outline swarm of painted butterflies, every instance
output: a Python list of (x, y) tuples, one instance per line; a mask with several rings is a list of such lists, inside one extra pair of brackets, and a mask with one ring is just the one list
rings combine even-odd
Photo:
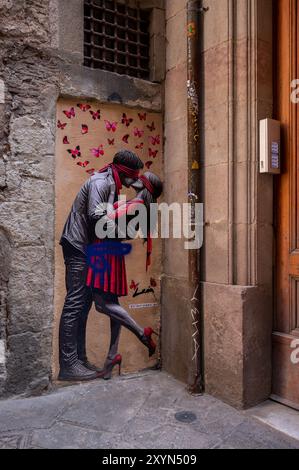
[(64, 129), (67, 125), (67, 123), (61, 123), (60, 119), (59, 121), (58, 119), (57, 127), (62, 130), (64, 130)]

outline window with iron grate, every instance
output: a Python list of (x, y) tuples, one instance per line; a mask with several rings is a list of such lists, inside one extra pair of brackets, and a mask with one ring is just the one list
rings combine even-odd
[(96, 69), (101, 69), (145, 79), (149, 79), (149, 63), (150, 59), (149, 55), (150, 41), (149, 29), (150, 23), (150, 11), (141, 9), (140, 7), (132, 8), (126, 2), (122, 3), (115, 0), (84, 0), (84, 65)]

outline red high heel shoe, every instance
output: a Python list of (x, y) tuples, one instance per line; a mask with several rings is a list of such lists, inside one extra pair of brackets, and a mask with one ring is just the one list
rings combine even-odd
[(121, 375), (121, 370), (122, 356), (119, 354), (118, 354), (109, 362), (106, 361), (104, 368), (104, 373), (103, 378), (104, 380), (108, 380), (111, 379), (112, 373), (114, 366), (118, 365), (119, 369), (119, 375)]
[(152, 340), (152, 336), (153, 334), (157, 336), (158, 336), (158, 332), (157, 334), (151, 327), (146, 327), (148, 328), (144, 328), (144, 333), (142, 338), (142, 342), (148, 347), (149, 351), (149, 356), (150, 358), (153, 354), (154, 355), (156, 348), (156, 343)]

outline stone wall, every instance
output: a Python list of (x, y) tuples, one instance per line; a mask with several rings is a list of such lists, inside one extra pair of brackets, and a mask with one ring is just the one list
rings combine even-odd
[(5, 266), (1, 276), (1, 337), (5, 350), (5, 365), (1, 385), (1, 395), (24, 393), (42, 389), (48, 385), (50, 370), (53, 305), (53, 242), (54, 170), (55, 102), (59, 92), (59, 58), (51, 49), (49, 2), (27, 1), (2, 1), (0, 12), (1, 43), (0, 47), (1, 63), (1, 77), (5, 85), (5, 91), (1, 132), (1, 236), (1, 266)]
[(202, 150), (202, 182), (205, 206), (205, 242), (202, 255), (204, 323), (205, 333), (205, 369), (206, 391), (238, 407), (248, 407), (268, 398), (271, 388), (272, 275), (273, 253), (273, 181), (271, 175), (259, 175), (258, 123), (261, 118), (272, 117), (272, 0), (203, 0), (203, 6), (210, 8), (204, 15), (204, 23), (202, 53)]
[[(0, 233), (0, 261), (1, 265), (0, 284), (1, 307), (0, 326), (0, 396), (38, 393), (48, 387), (51, 376), (54, 268), (54, 197), (55, 193), (54, 164), (56, 121), (56, 103), (59, 96), (91, 98), (106, 102), (117, 95), (124, 105), (158, 111), (162, 110), (161, 85), (102, 71), (88, 69), (82, 66), (83, 0), (13, 0), (5, 0), (0, 3), (0, 91), (0, 194), (1, 210)], [(147, 6), (163, 10), (163, 1), (147, 2)], [(162, 70), (158, 81), (164, 79)]]
[[(57, 119), (66, 124), (65, 130), (57, 130), (56, 143), (55, 205), (55, 275), (53, 353), (53, 379), (55, 380), (59, 372), (58, 353), (58, 345), (59, 323), (65, 297), (65, 266), (59, 242), (67, 216), (78, 190), (86, 180), (92, 169), (98, 170), (111, 162), (116, 152), (124, 148), (134, 149), (144, 163), (151, 163), (150, 170), (163, 179), (163, 146), (162, 113), (145, 112), (140, 108), (134, 109), (115, 104), (101, 103), (97, 101), (83, 102), (95, 111), (100, 109), (101, 119), (93, 120), (89, 112), (80, 110), (77, 105), (79, 100), (69, 99), (58, 99), (57, 106)], [(128, 295), (119, 299), (121, 304), (138, 324), (144, 327), (150, 325), (156, 331), (160, 331), (160, 304), (161, 294), (160, 283), (162, 264), (161, 248), (162, 244), (160, 239), (153, 239), (151, 263), (147, 271), (145, 265), (147, 244), (141, 238), (130, 243), (132, 250), (125, 258), (128, 287)], [(87, 356), (92, 363), (102, 367), (105, 361), (110, 341), (110, 320), (108, 316), (98, 313), (93, 306), (89, 315), (87, 327)], [(126, 328), (122, 328), (118, 351), (122, 356), (122, 373), (130, 373), (156, 366), (159, 360), (159, 348), (157, 347), (156, 354), (149, 360), (147, 348)], [(67, 149), (73, 149), (79, 144), (81, 157), (73, 160)], [(131, 199), (135, 194), (135, 190), (122, 187), (121, 195)], [(118, 123), (115, 132), (107, 132), (105, 120)], [(90, 149), (98, 148), (101, 144), (104, 154), (98, 158), (92, 155)], [(74, 108), (75, 117), (68, 119), (62, 111)], [(124, 113), (133, 121), (128, 127), (121, 122)], [(160, 144), (151, 145), (149, 136), (160, 136)], [(82, 122), (88, 126), (88, 132), (82, 136), (81, 127)], [(155, 158), (148, 156), (150, 147), (158, 153)], [(144, 133), (141, 137), (133, 135), (136, 127)], [(138, 296), (132, 286), (132, 281), (138, 285)], [(127, 145), (122, 140), (125, 134), (129, 135)], [(156, 129), (152, 132), (147, 128), (153, 124)], [(135, 146), (143, 144), (142, 149), (135, 150)], [(69, 144), (62, 143), (66, 135)], [(113, 140), (113, 144), (108, 144), (107, 138)], [(145, 120), (140, 119), (139, 114), (143, 115)], [(80, 166), (83, 162), (87, 163), (85, 167)], [(150, 288), (151, 292), (141, 292)], [(163, 200), (163, 194), (159, 201)]]

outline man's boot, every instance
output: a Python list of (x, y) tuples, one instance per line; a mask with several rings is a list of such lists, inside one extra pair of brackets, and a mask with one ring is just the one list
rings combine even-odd
[(78, 325), (78, 321), (71, 310), (67, 311), (64, 310), (60, 321), (59, 338), (59, 356), (60, 370), (58, 380), (65, 381), (84, 381), (97, 379), (99, 375), (96, 371), (92, 371), (83, 365), (83, 363), (78, 359), (77, 348)]
[(84, 381), (93, 380), (99, 378), (99, 374), (96, 372), (92, 371), (88, 369), (78, 360), (72, 365), (64, 369), (65, 368), (60, 368), (59, 377), (58, 375), (58, 380), (63, 381)]

